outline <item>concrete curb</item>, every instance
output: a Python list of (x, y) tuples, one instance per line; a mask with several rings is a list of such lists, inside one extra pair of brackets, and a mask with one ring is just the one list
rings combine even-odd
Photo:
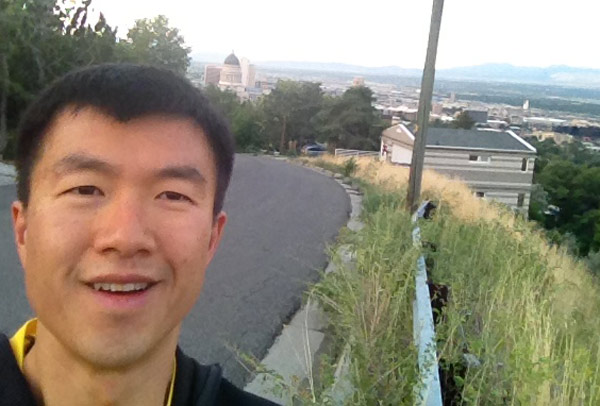
[[(282, 332), (276, 339), (260, 363), (271, 373), (259, 373), (246, 385), (245, 390), (283, 405), (290, 404), (290, 399), (286, 399), (280, 388), (288, 385), (292, 387), (303, 381), (308, 382), (309, 387), (313, 387), (313, 369), (316, 365), (319, 353), (325, 340), (326, 317), (318, 305), (310, 300), (295, 314), (288, 325), (284, 325)], [(330, 394), (336, 404), (342, 404), (348, 395), (352, 393), (352, 387), (347, 377), (350, 362), (349, 355), (350, 346), (346, 346), (336, 368), (335, 381)], [(359, 219), (362, 209), (362, 194), (331, 172), (320, 168), (306, 167), (306, 168), (334, 178), (346, 191), (349, 196), (351, 204), (351, 212), (347, 227), (354, 232), (359, 230), (365, 226)], [(339, 247), (336, 253), (344, 265), (352, 265), (354, 258), (351, 247), (346, 245)], [(336, 266), (332, 260), (324, 272), (329, 273), (335, 271)]]

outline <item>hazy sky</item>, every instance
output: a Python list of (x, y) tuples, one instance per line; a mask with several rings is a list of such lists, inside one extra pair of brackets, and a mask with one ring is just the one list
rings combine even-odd
[[(338, 62), (370, 66), (396, 65), (407, 68), (422, 68), (424, 61), (433, 0), (367, 0), (363, 1), (331, 0), (276, 1), (272, 0), (199, 0), (195, 1), (173, 0), (93, 0), (94, 9), (104, 13), (109, 23), (120, 28), (119, 33), (123, 37), (135, 19), (164, 14), (169, 18), (171, 25), (179, 28), (192, 52), (226, 54), (233, 50), (240, 57), (245, 56), (253, 62), (278, 60), (293, 61)], [(472, 65), (491, 62), (503, 62), (524, 66), (544, 66), (559, 64), (600, 69), (599, 34), (600, 1), (590, 0), (445, 0), (437, 62), (438, 68)]]

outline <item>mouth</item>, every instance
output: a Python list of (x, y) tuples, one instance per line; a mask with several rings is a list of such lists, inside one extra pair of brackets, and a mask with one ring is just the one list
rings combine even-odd
[(151, 287), (151, 283), (142, 282), (144, 283), (124, 283), (126, 284), (118, 283), (94, 283), (89, 285), (95, 290), (99, 292), (104, 292), (122, 294), (128, 294), (146, 291), (148, 289)]
[(144, 309), (156, 296), (155, 287), (160, 283), (157, 281), (136, 277), (107, 277), (90, 281), (85, 284), (93, 294), (91, 296), (100, 307), (106, 309), (111, 309), (111, 311), (127, 311)]

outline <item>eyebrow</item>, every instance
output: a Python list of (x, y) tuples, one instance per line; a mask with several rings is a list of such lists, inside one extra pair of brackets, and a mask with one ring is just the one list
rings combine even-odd
[(52, 170), (59, 175), (64, 175), (75, 172), (88, 170), (111, 174), (116, 174), (117, 171), (115, 167), (104, 161), (84, 154), (69, 154), (61, 159), (53, 165)]
[[(118, 171), (116, 167), (100, 159), (84, 154), (69, 154), (53, 165), (53, 171), (60, 175), (64, 175), (75, 172), (89, 170), (112, 175), (116, 175)], [(192, 182), (202, 186), (207, 182), (206, 179), (197, 168), (189, 165), (171, 165), (156, 170), (151, 176), (159, 179), (178, 179)]]
[(160, 169), (156, 171), (155, 177), (162, 179), (179, 179), (193, 182), (203, 186), (206, 182), (206, 179), (197, 168), (187, 165), (182, 165), (180, 166), (168, 166)]

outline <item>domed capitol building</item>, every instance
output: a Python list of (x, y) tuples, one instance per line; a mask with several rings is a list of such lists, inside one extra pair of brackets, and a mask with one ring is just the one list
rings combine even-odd
[(242, 71), (239, 60), (233, 52), (225, 59), (225, 60), (220, 72), (219, 87), (224, 88), (233, 87), (244, 86), (242, 79)]
[(250, 99), (256, 92), (252, 90), (256, 88), (256, 73), (255, 66), (251, 64), (247, 58), (238, 59), (233, 51), (225, 59), (222, 65), (206, 65), (204, 72), (204, 85), (216, 85), (222, 90), (230, 90), (236, 93), (242, 99)]

